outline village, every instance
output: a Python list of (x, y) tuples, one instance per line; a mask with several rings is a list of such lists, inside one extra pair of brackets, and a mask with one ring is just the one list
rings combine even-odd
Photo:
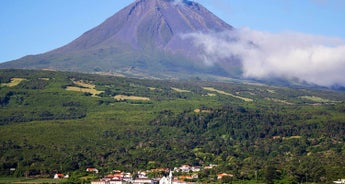
[[(175, 167), (174, 169), (164, 168), (157, 168), (144, 171), (139, 171), (135, 173), (131, 173), (118, 170), (114, 170), (108, 174), (97, 180), (91, 182), (91, 184), (191, 184), (196, 183), (199, 177), (199, 172), (203, 170), (212, 169), (218, 165), (211, 164), (203, 167), (197, 166), (183, 165), (179, 167)], [(217, 180), (222, 180), (227, 177), (231, 182), (233, 176), (232, 174), (224, 173), (219, 173), (217, 176)], [(60, 173), (54, 174), (54, 179), (65, 179), (69, 178), (69, 175), (65, 175)], [(98, 174), (99, 170), (96, 168), (87, 168), (86, 171), (87, 172)]]

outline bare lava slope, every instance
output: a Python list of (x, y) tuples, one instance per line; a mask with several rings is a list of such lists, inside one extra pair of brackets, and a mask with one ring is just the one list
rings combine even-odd
[(171, 78), (175, 76), (209, 75), (235, 77), (240, 75), (239, 63), (232, 61), (225, 61), (218, 65), (212, 66), (205, 66), (201, 59), (202, 51), (193, 45), (192, 40), (183, 38), (184, 34), (199, 32), (206, 33), (214, 33), (233, 30), (233, 27), (221, 20), (201, 5), (191, 1), (185, 0), (181, 3), (177, 3), (172, 0), (136, 0), (136, 1), (115, 14), (98, 26), (88, 31), (70, 43), (60, 48), (38, 55), (31, 55), (12, 61), (0, 64), (0, 68), (44, 69), (68, 71), (91, 72), (115, 74), (119, 74), (129, 76)]

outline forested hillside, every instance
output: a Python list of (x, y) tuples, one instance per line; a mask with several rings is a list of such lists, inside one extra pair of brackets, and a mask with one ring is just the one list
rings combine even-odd
[(48, 71), (10, 70), (0, 70), (0, 175), (5, 176), (50, 176), (57, 172), (72, 173), (83, 171), (88, 167), (97, 167), (103, 173), (116, 169), (131, 171), (161, 167), (172, 168), (184, 164), (205, 166), (211, 164), (219, 165), (213, 170), (201, 173), (198, 180), (209, 183), (216, 173), (226, 172), (233, 174), (235, 180), (257, 180), (271, 183), (278, 180), (282, 183), (318, 182), (325, 183), (345, 177), (345, 148), (344, 144), (345, 118), (345, 93), (321, 88), (291, 88), (254, 84), (209, 82), (194, 79), (183, 81), (144, 80), (108, 76)]

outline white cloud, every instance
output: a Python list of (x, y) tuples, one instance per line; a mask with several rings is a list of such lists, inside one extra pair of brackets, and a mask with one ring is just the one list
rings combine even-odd
[(319, 36), (296, 33), (285, 33), (275, 34), (266, 32), (256, 31), (248, 29), (239, 29), (234, 31), (221, 33), (209, 34), (195, 33), (184, 35), (184, 38), (192, 38), (195, 45), (199, 47), (204, 53), (201, 57), (206, 65), (212, 65), (222, 60), (235, 56), (239, 57), (242, 61), (243, 69), (243, 77), (263, 79), (273, 77), (298, 78), (299, 80), (324, 86), (340, 85), (345, 86), (345, 44), (344, 40)]

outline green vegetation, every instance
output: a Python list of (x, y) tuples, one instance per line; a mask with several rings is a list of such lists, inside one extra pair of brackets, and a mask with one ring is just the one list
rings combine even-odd
[[(215, 89), (211, 87), (204, 87), (204, 89), (212, 92), (216, 92), (220, 94), (226, 95), (236, 98), (240, 99), (246, 102), (252, 102), (253, 100), (249, 98), (246, 98), (234, 95), (220, 90)], [(252, 94), (254, 93), (249, 93)]]
[(26, 79), (20, 78), (11, 78), (11, 81), (8, 83), (2, 83), (1, 86), (13, 87), (16, 86), (24, 80)]
[(330, 100), (315, 96), (301, 96), (302, 99), (310, 100), (310, 101), (322, 103), (326, 103), (331, 102)]
[[(77, 182), (81, 180), (87, 167), (98, 167), (101, 175), (115, 169), (132, 172), (141, 169), (149, 169), (157, 167), (166, 167), (171, 168), (185, 164), (205, 166), (211, 164), (218, 164), (214, 169), (202, 171), (199, 175), (199, 182), (211, 183), (218, 173), (230, 173), (234, 175), (233, 182), (257, 183), (325, 183), (345, 177), (345, 137), (345, 92), (322, 89), (296, 89), (270, 86), (235, 83), (226, 83), (204, 82), (197, 80), (175, 82), (171, 81), (147, 80), (63, 72), (16, 70), (0, 70), (0, 168), (1, 182), (9, 177), (41, 177), (52, 178), (55, 173), (69, 173), (71, 177), (67, 182)], [(101, 93), (65, 90), (71, 87), (93, 90)], [(20, 81), (15, 85), (8, 85), (16, 78), (26, 79)], [(130, 98), (114, 99), (115, 96), (134, 97)], [(210, 90), (217, 95), (209, 95)]]
[(52, 183), (56, 184), (61, 183), (67, 183), (68, 181), (67, 179), (63, 179), (59, 180), (39, 178), (38, 179), (32, 178), (27, 178), (21, 177), (17, 178), (11, 177), (6, 177), (8, 178), (2, 177), (4, 178), (0, 178), (0, 184), (16, 183), (21, 184), (22, 184), (45, 183), (45, 184)]

